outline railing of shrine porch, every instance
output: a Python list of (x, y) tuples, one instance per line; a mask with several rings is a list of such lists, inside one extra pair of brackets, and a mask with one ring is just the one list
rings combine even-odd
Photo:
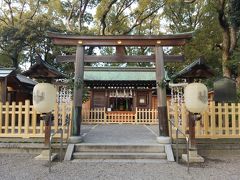
[[(11, 105), (7, 101), (5, 105), (0, 102), (0, 137), (6, 137), (27, 138), (31, 138), (44, 137), (44, 123), (45, 123), (42, 117), (34, 110), (32, 105), (30, 105), (30, 101), (26, 100), (24, 103), (20, 102), (17, 105), (14, 101)], [(56, 131), (60, 128), (59, 121), (59, 117), (61, 114), (61, 124), (64, 125), (66, 121), (66, 105), (62, 103), (60, 109), (57, 103), (54, 109), (52, 121), (52, 128), (55, 132)], [(63, 126), (63, 135), (65, 139), (67, 137), (67, 133), (69, 133), (66, 126)], [(60, 134), (56, 134), (55, 137), (60, 137)]]
[(136, 108), (135, 111), (118, 111), (106, 112), (106, 108), (97, 108), (93, 109), (84, 109), (82, 113), (83, 113), (83, 124), (105, 124), (118, 123), (123, 124), (121, 123), (140, 124), (149, 124), (153, 125), (158, 124), (157, 115), (157, 110), (155, 109), (144, 109)]
[[(196, 138), (211, 138), (215, 139), (222, 138), (240, 138), (240, 103), (216, 103), (212, 100), (209, 104), (207, 111), (201, 114), (203, 115), (202, 116), (201, 120), (197, 121), (196, 122), (195, 130), (196, 136)], [(188, 133), (188, 113), (184, 104), (181, 107), (181, 109), (178, 108), (177, 102), (174, 106), (173, 111), (168, 111), (168, 118), (174, 120), (175, 126), (179, 128), (182, 132)], [(172, 129), (173, 135), (174, 138), (175, 136), (175, 129)], [(168, 102), (168, 106), (169, 108), (169, 104)]]

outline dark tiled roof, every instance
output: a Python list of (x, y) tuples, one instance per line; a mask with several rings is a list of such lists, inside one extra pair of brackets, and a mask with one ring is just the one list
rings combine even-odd
[(4, 78), (8, 76), (13, 73), (15, 69), (13, 68), (0, 68), (0, 78)]
[(59, 71), (54, 67), (49, 64), (45, 61), (39, 59), (37, 63), (36, 63), (32, 66), (26, 71), (22, 73), (23, 75), (28, 76), (32, 78), (40, 79), (43, 78), (50, 78), (59, 79), (68, 77)]
[(203, 58), (199, 58), (199, 59), (195, 61), (189, 65), (187, 66), (179, 72), (172, 76), (173, 79), (180, 78), (200, 78), (198, 79), (204, 78), (208, 78), (214, 76), (214, 74), (211, 68), (204, 63), (204, 59)]

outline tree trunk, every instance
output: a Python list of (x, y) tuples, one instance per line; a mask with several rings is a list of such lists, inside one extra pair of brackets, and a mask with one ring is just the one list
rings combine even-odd
[(237, 72), (237, 76), (235, 80), (236, 80), (236, 86), (237, 90), (240, 90), (240, 65), (239, 63), (237, 70), (238, 74)]
[(230, 58), (230, 54), (229, 50), (230, 46), (230, 33), (228, 29), (226, 29), (225, 31), (224, 29), (223, 36), (223, 42), (222, 57), (222, 64), (223, 76), (228, 77), (230, 78), (231, 76), (231, 72), (229, 66), (228, 68), (228, 63)]
[(236, 79), (236, 86), (239, 91), (240, 88), (240, 75), (238, 75)]
[(13, 67), (17, 69), (19, 68), (18, 63), (18, 58), (14, 57), (13, 59), (12, 57)]

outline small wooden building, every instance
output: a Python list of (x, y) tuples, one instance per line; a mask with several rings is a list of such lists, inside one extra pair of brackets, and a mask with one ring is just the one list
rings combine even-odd
[(59, 79), (66, 78), (66, 75), (65, 75), (58, 70), (54, 67), (49, 64), (46, 61), (42, 60), (39, 56), (39, 58), (37, 58), (37, 62), (33, 65), (26, 71), (22, 73), (23, 75), (36, 79), (40, 79), (48, 82), (49, 80), (50, 82), (54, 79)]
[(0, 102), (6, 103), (5, 102), (7, 101), (11, 103), (12, 101), (17, 102), (24, 101), (28, 99), (31, 100), (32, 98), (32, 92), (33, 88), (37, 83), (37, 82), (32, 80), (32, 79), (27, 78), (27, 77), (17, 73), (14, 69), (10, 68), (0, 68)]
[[(213, 77), (214, 75), (214, 71), (213, 73), (212, 67), (211, 69), (208, 65), (207, 66), (203, 57), (200, 57), (189, 65), (184, 68), (180, 71), (176, 73), (176, 74), (172, 76), (172, 79), (176, 80), (177, 79), (183, 80), (189, 83), (193, 82), (195, 80), (199, 81), (200, 79), (204, 79)], [(209, 101), (213, 101), (214, 95), (214, 91), (209, 91), (208, 94), (208, 99)]]
[(127, 112), (135, 111), (136, 108), (148, 109), (157, 108), (156, 83), (156, 72), (155, 68), (125, 67), (124, 68), (118, 67), (94, 67), (85, 67), (84, 72), (84, 80), (85, 84), (89, 87), (90, 91), (90, 96), (89, 101), (85, 103), (83, 108), (95, 109), (96, 108), (106, 108), (108, 112), (129, 111)]
[(195, 79), (204, 79), (209, 78), (214, 76), (213, 70), (207, 65), (206, 66), (205, 61), (203, 57), (200, 57), (192, 63), (171, 77), (174, 79), (186, 79), (188, 83), (189, 82), (193, 81)]

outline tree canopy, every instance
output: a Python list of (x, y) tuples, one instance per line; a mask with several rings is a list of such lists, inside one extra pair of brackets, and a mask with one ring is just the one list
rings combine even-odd
[[(53, 46), (46, 36), (46, 31), (51, 31), (85, 35), (125, 35), (130, 34), (153, 35), (157, 35), (165, 33), (180, 33), (194, 30), (195, 36), (184, 48), (167, 48), (165, 53), (170, 54), (178, 54), (183, 51), (186, 58), (186, 62), (182, 64), (171, 64), (166, 67), (172, 72), (177, 71), (201, 56), (205, 58), (207, 63), (214, 68), (218, 76), (223, 76), (233, 77), (240, 83), (239, 46), (240, 2), (237, 0), (191, 0), (189, 1), (169, 0), (66, 0), (2, 0), (0, 12), (0, 66), (12, 66), (18, 69), (21, 64), (25, 63), (34, 64), (36, 55), (53, 64), (54, 59), (57, 54), (72, 54), (75, 50), (74, 48)], [(152, 48), (124, 48), (128, 54), (146, 54), (153, 53)], [(106, 55), (115, 51), (109, 48), (103, 48), (97, 51)], [(92, 54), (97, 52), (93, 47), (88, 47), (85, 53)], [(65, 65), (58, 68), (71, 69), (73, 65)], [(150, 66), (153, 64), (139, 63), (136, 65), (145, 66)]]

